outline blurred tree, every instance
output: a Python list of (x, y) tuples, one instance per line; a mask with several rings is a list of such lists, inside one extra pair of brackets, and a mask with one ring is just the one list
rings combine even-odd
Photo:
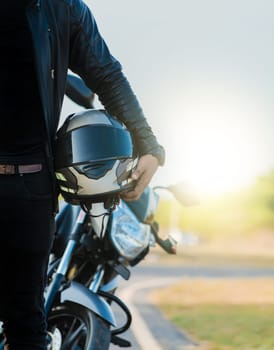
[[(161, 199), (156, 217), (163, 229), (174, 229), (174, 222), (183, 231), (194, 232), (202, 236), (209, 238), (213, 238), (220, 235), (243, 234), (251, 234), (263, 230), (274, 231), (274, 170), (267, 174), (256, 179), (254, 184), (235, 193), (230, 193), (217, 198), (205, 199), (198, 205), (191, 207), (183, 207), (173, 199)], [(175, 219), (174, 215), (178, 216)]]

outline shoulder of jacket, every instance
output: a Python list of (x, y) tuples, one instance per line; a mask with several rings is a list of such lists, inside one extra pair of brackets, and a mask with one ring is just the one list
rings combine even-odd
[(85, 17), (87, 13), (91, 12), (89, 6), (82, 0), (55, 0), (53, 3), (49, 1), (49, 3), (53, 4), (53, 6), (58, 8), (59, 7), (58, 11), (62, 11), (61, 7), (67, 7), (70, 14), (71, 18), (75, 18), (73, 19), (81, 23)]
[(74, 8), (88, 8), (88, 5), (82, 0), (58, 0), (60, 4), (61, 3), (65, 3), (68, 6)]

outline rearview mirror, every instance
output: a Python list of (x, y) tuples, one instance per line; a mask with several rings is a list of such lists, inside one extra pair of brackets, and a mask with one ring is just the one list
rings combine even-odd
[(198, 205), (200, 202), (197, 192), (192, 185), (186, 182), (180, 182), (173, 185), (168, 186), (167, 188), (181, 204), (185, 206), (189, 206)]

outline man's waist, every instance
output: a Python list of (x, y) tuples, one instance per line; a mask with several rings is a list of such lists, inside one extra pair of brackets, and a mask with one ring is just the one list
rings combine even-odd
[(1, 164), (0, 162), (0, 175), (11, 175), (18, 174), (35, 173), (41, 171), (43, 166), (41, 163), (29, 164)]

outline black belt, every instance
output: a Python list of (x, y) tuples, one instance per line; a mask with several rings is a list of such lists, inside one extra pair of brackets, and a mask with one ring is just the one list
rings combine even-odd
[(4, 164), (0, 164), (0, 175), (9, 175), (16, 174), (35, 173), (41, 171), (42, 167), (42, 164), (36, 164), (18, 165)]

